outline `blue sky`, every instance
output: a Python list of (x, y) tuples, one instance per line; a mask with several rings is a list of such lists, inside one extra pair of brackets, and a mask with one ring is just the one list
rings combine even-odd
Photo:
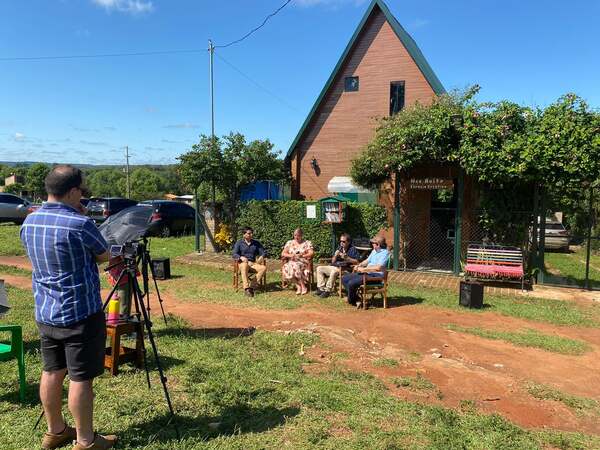
[[(227, 0), (1, 0), (0, 5), (0, 160), (116, 164), (124, 162), (124, 145), (129, 145), (133, 163), (174, 163), (176, 156), (188, 150), (201, 133), (210, 133), (208, 52), (130, 57), (32, 61), (2, 61), (1, 58), (60, 55), (74, 55), (206, 49), (209, 37), (218, 45), (234, 40), (262, 22), (265, 16), (280, 6), (285, 0)], [(600, 26), (600, 0), (553, 1), (475, 0), (387, 0), (388, 7), (416, 41), (447, 90), (477, 83), (482, 86), (480, 100), (509, 99), (523, 104), (544, 106), (570, 90), (582, 96), (594, 107), (600, 107)], [(240, 131), (250, 138), (268, 138), (285, 154), (368, 5), (368, 0), (294, 0), (262, 29), (239, 45), (219, 50), (215, 62), (216, 134)]]

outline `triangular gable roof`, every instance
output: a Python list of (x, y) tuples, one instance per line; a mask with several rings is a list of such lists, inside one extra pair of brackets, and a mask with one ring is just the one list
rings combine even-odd
[(427, 61), (416, 43), (412, 38), (400, 24), (392, 14), (386, 4), (381, 0), (372, 0), (372, 1), (340, 58), (304, 122), (301, 128), (290, 147), (286, 155), (285, 160), (289, 159), (311, 121), (314, 115), (348, 56), (369, 18), (377, 7), (383, 13), (386, 19), (420, 70), (436, 95), (440, 95), (446, 92), (442, 84)]

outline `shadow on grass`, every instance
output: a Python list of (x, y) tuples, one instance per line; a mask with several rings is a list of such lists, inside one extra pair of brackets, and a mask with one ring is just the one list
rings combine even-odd
[(220, 416), (201, 416), (197, 417), (177, 416), (170, 421), (171, 416), (167, 413), (149, 421), (134, 425), (125, 430), (116, 430), (122, 443), (132, 447), (139, 445), (146, 445), (151, 442), (174, 445), (177, 440), (175, 430), (176, 425), (183, 440), (192, 439), (210, 440), (222, 436), (230, 436), (251, 433), (260, 433), (284, 425), (289, 418), (297, 416), (300, 412), (299, 408), (293, 407), (277, 408), (272, 406), (256, 408), (241, 404), (225, 408)]
[[(25, 397), (25, 401), (21, 403), (19, 396), (18, 375), (15, 360), (15, 367), (14, 372), (7, 371), (5, 374), (3, 371), (3, 380), (10, 380), (10, 377), (14, 377), (14, 388), (0, 395), (0, 402), (5, 402), (25, 407), (31, 407), (40, 406), (40, 413), (41, 411), (41, 404), (39, 396), (39, 382), (26, 384)], [(66, 390), (63, 386), (63, 398), (66, 398)]]
[(220, 338), (231, 339), (241, 337), (247, 337), (253, 335), (256, 330), (254, 327), (238, 328), (190, 328), (168, 327), (154, 332), (157, 337), (165, 336), (174, 337), (188, 337), (202, 339), (207, 339)]

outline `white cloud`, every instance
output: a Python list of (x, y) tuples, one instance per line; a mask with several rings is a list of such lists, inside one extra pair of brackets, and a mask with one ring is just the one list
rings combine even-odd
[(104, 8), (108, 11), (117, 11), (134, 14), (140, 14), (152, 12), (154, 10), (154, 6), (152, 1), (137, 0), (92, 0), (93, 3)]
[(421, 28), (430, 24), (430, 21), (426, 19), (415, 19), (415, 20), (408, 24), (406, 28), (412, 29), (416, 29)]
[(25, 141), (26, 137), (23, 133), (17, 132), (14, 135), (14, 140), (20, 142)]
[(163, 126), (163, 128), (170, 129), (190, 129), (199, 128), (200, 126), (196, 124), (188, 122), (184, 122), (186, 123), (183, 123), (168, 125)]

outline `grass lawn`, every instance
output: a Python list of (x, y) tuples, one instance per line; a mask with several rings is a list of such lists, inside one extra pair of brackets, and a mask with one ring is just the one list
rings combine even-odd
[(0, 256), (24, 255), (25, 252), (22, 246), (19, 238), (19, 234), (20, 226), (12, 224), (0, 224)]
[[(545, 252), (545, 281), (548, 283), (553, 283), (579, 286), (583, 287), (585, 282), (585, 272), (586, 250), (583, 246), (575, 251), (569, 253)], [(600, 256), (592, 254), (590, 260), (590, 267), (589, 271), (590, 285), (595, 288), (600, 288)]]
[(493, 330), (478, 328), (467, 328), (459, 326), (455, 324), (448, 324), (447, 328), (451, 330), (466, 333), (493, 340), (500, 340), (511, 343), (518, 346), (537, 348), (552, 352), (569, 355), (581, 355), (591, 350), (591, 347), (585, 342), (558, 336), (545, 334), (532, 329), (529, 329), (517, 332), (512, 332)]
[[(257, 331), (251, 334), (241, 334), (239, 329), (217, 335), (204, 330), (194, 329), (171, 315), (168, 328), (158, 320), (154, 329), (183, 439), (176, 442), (172, 427), (164, 427), (167, 410), (151, 357), (152, 390), (146, 389), (144, 372), (125, 369), (118, 377), (101, 376), (96, 382), (95, 416), (97, 427), (104, 432), (114, 432), (120, 436), (120, 449), (261, 449), (265, 448), (388, 449), (484, 449), (599, 448), (600, 439), (580, 434), (521, 429), (497, 415), (485, 415), (472, 408), (455, 410), (404, 401), (390, 395), (383, 383), (370, 375), (346, 371), (339, 363), (333, 363), (327, 371), (311, 375), (311, 361), (300, 355), (300, 348), (318, 344), (316, 336), (299, 333), (286, 334)], [(41, 367), (38, 338), (33, 319), (31, 292), (9, 287), (8, 292), (14, 307), (3, 321), (24, 325), (28, 387), (26, 405), (18, 404), (15, 362), (0, 362), (0, 448), (9, 450), (38, 448), (42, 430), (30, 431), (40, 412), (36, 390)], [(429, 387), (411, 380), (408, 384), (418, 389)]]

